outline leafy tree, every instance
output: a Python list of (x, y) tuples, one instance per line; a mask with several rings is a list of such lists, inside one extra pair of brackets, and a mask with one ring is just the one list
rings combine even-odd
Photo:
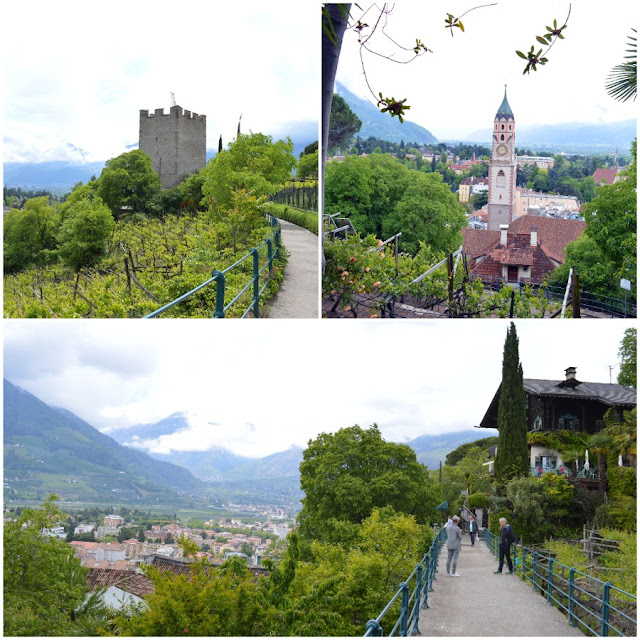
[(447, 454), (445, 460), (445, 464), (452, 466), (454, 466), (468, 454), (471, 449), (478, 447), (482, 450), (485, 451), (494, 446), (498, 443), (498, 436), (490, 436), (490, 437), (478, 439), (471, 442), (462, 444)]
[(289, 178), (296, 165), (296, 160), (292, 153), (293, 145), (290, 139), (273, 142), (272, 137), (257, 132), (244, 135), (240, 135), (229, 145), (229, 149), (219, 153), (199, 172), (204, 178), (202, 192), (206, 204), (228, 206), (232, 203), (232, 191), (244, 189), (257, 197), (273, 193)]
[(114, 214), (124, 207), (130, 207), (135, 212), (147, 212), (153, 197), (161, 190), (161, 183), (157, 174), (153, 171), (151, 158), (141, 150), (133, 150), (111, 159), (107, 161), (98, 182), (98, 194)]
[(356, 426), (341, 429), (334, 434), (323, 433), (309, 443), (303, 454), (303, 460), (300, 466), (301, 487), (305, 493), (302, 510), (299, 515), (300, 535), (306, 539), (326, 540), (330, 538), (335, 521), (358, 524), (370, 516), (374, 509), (389, 506), (402, 513), (414, 515), (419, 523), (425, 523), (431, 516), (440, 496), (430, 484), (426, 467), (418, 462), (414, 451), (406, 445), (385, 442), (375, 424), (366, 430)]
[(14, 272), (19, 271), (32, 264), (42, 264), (52, 261), (55, 256), (55, 235), (58, 222), (58, 217), (54, 209), (49, 204), (49, 196), (45, 196), (27, 200), (23, 210), (11, 209), (4, 219), (4, 266), (5, 272)]
[(637, 139), (632, 144), (633, 163), (620, 173), (622, 179), (612, 184), (599, 187), (593, 200), (584, 206), (584, 215), (586, 223), (586, 232), (596, 243), (607, 260), (613, 263), (618, 277), (625, 277), (634, 280), (636, 276), (637, 226)]
[(458, 248), (462, 243), (461, 229), (466, 223), (464, 211), (457, 201), (456, 197), (437, 174), (427, 174), (411, 171), (409, 184), (404, 194), (392, 213), (384, 218), (382, 231), (386, 237), (401, 231), (400, 245), (403, 250), (413, 254), (417, 252), (422, 241), (434, 251), (452, 251)]
[(111, 233), (115, 224), (110, 211), (99, 197), (92, 200), (85, 199), (73, 202), (67, 210), (65, 218), (58, 233), (59, 253), (63, 261), (78, 272), (82, 267), (95, 265), (105, 253), (107, 239)]
[(633, 327), (625, 330), (624, 335), (619, 348), (618, 355), (621, 361), (621, 366), (617, 381), (620, 384), (637, 388), (637, 328)]
[(573, 497), (573, 487), (564, 475), (557, 475), (550, 472), (540, 477), (529, 476), (514, 478), (508, 482), (506, 489), (507, 497), (513, 508), (512, 524), (525, 543), (541, 542), (549, 537), (561, 537), (566, 529), (566, 520)]
[(301, 156), (296, 174), (298, 178), (318, 178), (318, 152), (317, 148), (314, 152)]
[(355, 113), (352, 111), (346, 102), (341, 96), (334, 94), (332, 101), (331, 108), (330, 125), (328, 141), (328, 150), (338, 148), (342, 148), (350, 138), (351, 138), (360, 130), (362, 123)]
[(550, 285), (558, 287), (565, 287), (568, 280), (571, 267), (579, 275), (581, 288), (590, 293), (609, 296), (618, 294), (619, 287), (615, 277), (615, 265), (605, 257), (596, 242), (588, 235), (584, 233), (577, 239), (566, 246), (566, 258), (563, 264), (548, 274), (547, 281)]
[(74, 612), (82, 603), (88, 589), (85, 579), (86, 572), (73, 550), (64, 540), (48, 536), (44, 531), (58, 524), (64, 517), (58, 509), (56, 503), (58, 497), (52, 493), (44, 502), (41, 509), (25, 508), (17, 521), (5, 523), (4, 528), (3, 564), (4, 596), (4, 634), (8, 636), (71, 635)]
[(508, 330), (504, 347), (502, 371), (502, 378), (498, 408), (498, 423), (499, 437), (495, 463), (495, 475), (498, 492), (502, 494), (507, 484), (511, 479), (529, 474), (529, 463), (527, 441), (527, 429), (522, 365), (519, 360), (518, 338), (516, 332), (515, 325), (512, 321)]

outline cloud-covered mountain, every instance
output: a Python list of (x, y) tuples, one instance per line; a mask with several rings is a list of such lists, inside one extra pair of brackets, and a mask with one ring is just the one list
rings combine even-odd
[(49, 406), (28, 392), (4, 379), (4, 463), (5, 489), (11, 496), (41, 499), (53, 491), (66, 500), (99, 499), (118, 497), (122, 499), (136, 499), (142, 497), (164, 497), (177, 491), (197, 492), (203, 489), (202, 483), (187, 470), (170, 463), (153, 459), (144, 452), (122, 446), (69, 411)]

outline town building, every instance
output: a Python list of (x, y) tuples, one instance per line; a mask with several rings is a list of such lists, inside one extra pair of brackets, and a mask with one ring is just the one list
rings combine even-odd
[(488, 179), (489, 183), (488, 196), (489, 230), (499, 230), (503, 224), (509, 225), (515, 219), (515, 200), (517, 163), (515, 152), (515, 118), (507, 99), (506, 85), (503, 100), (495, 116), (492, 137), (492, 153), (489, 165)]
[(538, 192), (519, 187), (517, 187), (515, 193), (515, 218), (527, 215), (546, 215), (551, 211), (555, 213), (551, 217), (567, 217), (573, 213), (578, 213), (580, 210), (580, 204), (578, 200), (575, 196), (568, 196), (556, 194), (551, 194)]
[(105, 515), (103, 522), (104, 526), (109, 527), (117, 527), (124, 524), (124, 519), (122, 516), (115, 514)]
[(548, 170), (554, 167), (555, 162), (554, 158), (550, 157), (531, 156), (525, 155), (517, 156), (516, 160), (519, 168), (522, 168), (528, 165), (536, 165), (540, 169), (544, 170)]
[(152, 114), (147, 110), (140, 110), (139, 149), (151, 157), (153, 170), (157, 173), (164, 189), (176, 187), (185, 177), (202, 169), (206, 163), (206, 116), (189, 111), (174, 104), (166, 115), (161, 107)]
[(566, 256), (566, 245), (576, 240), (583, 232), (586, 225), (583, 221), (523, 216), (513, 221), (510, 225), (502, 225), (500, 230), (483, 230), (469, 226), (463, 229), (463, 251), (467, 258), (471, 276), (487, 282), (499, 280), (515, 285), (521, 282), (537, 284), (541, 283), (546, 274), (563, 264)]
[[(610, 410), (615, 411), (621, 421), (623, 411), (632, 410), (637, 404), (637, 389), (617, 384), (582, 382), (577, 378), (577, 371), (575, 367), (565, 369), (564, 380), (523, 379), (523, 383), (525, 395), (527, 428), (529, 432), (569, 431), (593, 435), (605, 427), (604, 414)], [(564, 462), (559, 451), (539, 444), (529, 446), (531, 474), (536, 475), (547, 472), (559, 472), (571, 476), (583, 477), (595, 479), (598, 471), (589, 464), (586, 452), (581, 465), (578, 461), (574, 470)], [(501, 390), (499, 386), (485, 414), (480, 423), (479, 428), (498, 429), (498, 408)]]
[(618, 175), (618, 166), (613, 168), (600, 168), (596, 169), (592, 177), (597, 184), (612, 184), (618, 181), (620, 178)]
[(459, 203), (468, 202), (472, 194), (489, 190), (489, 183), (487, 178), (479, 177), (468, 177), (460, 182), (459, 189)]

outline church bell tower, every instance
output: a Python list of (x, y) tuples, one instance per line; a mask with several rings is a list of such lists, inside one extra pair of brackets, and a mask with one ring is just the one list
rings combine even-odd
[(515, 216), (515, 203), (516, 173), (517, 165), (515, 147), (515, 121), (513, 113), (507, 100), (506, 84), (504, 98), (495, 116), (492, 139), (492, 153), (489, 168), (488, 215), (489, 219), (488, 228), (492, 230), (500, 230), (501, 225), (510, 224)]

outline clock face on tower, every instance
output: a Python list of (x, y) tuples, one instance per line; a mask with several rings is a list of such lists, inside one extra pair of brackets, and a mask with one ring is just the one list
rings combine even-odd
[(508, 150), (506, 145), (502, 144), (500, 144), (499, 146), (498, 144), (496, 151), (499, 156), (504, 156), (507, 154)]

